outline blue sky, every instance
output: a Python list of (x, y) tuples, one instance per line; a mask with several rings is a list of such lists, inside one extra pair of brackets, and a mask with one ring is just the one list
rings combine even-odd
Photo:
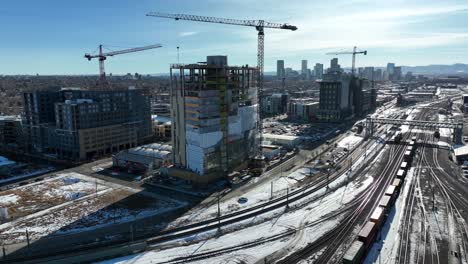
[[(89, 62), (83, 58), (84, 53), (94, 52), (100, 43), (108, 46), (110, 50), (160, 43), (164, 48), (117, 56), (106, 60), (106, 73), (163, 73), (168, 72), (169, 64), (177, 61), (176, 47), (180, 46), (180, 61), (184, 63), (203, 61), (207, 55), (228, 55), (230, 65), (256, 65), (257, 34), (254, 28), (147, 17), (146, 12), (153, 11), (172, 13), (180, 13), (242, 19), (263, 19), (267, 21), (297, 25), (299, 29), (295, 32), (271, 29), (265, 32), (265, 71), (275, 71), (277, 59), (284, 59), (287, 66), (299, 69), (301, 59), (308, 59), (310, 68), (317, 62), (329, 65), (330, 56), (324, 54), (333, 51), (349, 50), (355, 45), (368, 51), (368, 55), (357, 58), (357, 66), (383, 66), (390, 61), (402, 65), (415, 65), (468, 63), (468, 1), (433, 1), (429, 0), (407, 1), (394, 0), (388, 1), (344, 0), (331, 1), (237, 0), (206, 0), (202, 1), (180, 0), (85, 0), (75, 1), (53, 0), (3, 0), (0, 9), (0, 22), (2, 34), (0, 41), (0, 74), (93, 74), (98, 72), (98, 61)], [(347, 67), (352, 63), (349, 55), (339, 56), (340, 65)]]

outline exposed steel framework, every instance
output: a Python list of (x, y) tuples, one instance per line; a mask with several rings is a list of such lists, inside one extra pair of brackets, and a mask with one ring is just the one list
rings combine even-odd
[[(285, 24), (267, 22), (263, 20), (243, 20), (222, 18), (202, 16), (182, 14), (169, 14), (157, 12), (151, 12), (145, 15), (150, 16), (164, 18), (168, 18), (178, 20), (185, 20), (202, 22), (224, 24), (231, 25), (246, 26), (255, 27), (258, 32), (258, 49), (257, 56), (258, 78), (258, 96), (260, 99), (260, 104), (263, 93), (264, 59), (264, 28), (282, 29), (295, 31), (298, 28), (295, 26), (284, 23)], [(258, 128), (260, 136), (260, 145), (262, 141), (262, 123), (261, 121), (263, 116), (262, 112), (262, 108), (260, 105), (259, 116), (259, 126)], [(259, 147), (260, 155), (261, 153), (261, 145)]]

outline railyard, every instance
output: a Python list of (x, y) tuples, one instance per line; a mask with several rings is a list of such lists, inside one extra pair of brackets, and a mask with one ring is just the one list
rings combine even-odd
[[(465, 180), (456, 164), (450, 160), (451, 131), (441, 131), (441, 138), (434, 139), (434, 131), (405, 125), (396, 129), (388, 125), (377, 125), (374, 134), (369, 138), (346, 131), (312, 150), (302, 150), (241, 187), (219, 191), (198, 203), (187, 203), (186, 199), (158, 202), (153, 209), (144, 203), (136, 213), (125, 212), (111, 204), (121, 200), (116, 206), (124, 208), (127, 194), (141, 192), (143, 185), (113, 179), (111, 184), (97, 169), (106, 160), (85, 166), (80, 172), (88, 175), (53, 173), (45, 178), (47, 194), (57, 197), (45, 204), (44, 198), (27, 196), (38, 183), (30, 180), (26, 185), (7, 188), (1, 195), (11, 217), (23, 224), (15, 229), (2, 228), (2, 233), (8, 261), (28, 261), (29, 256), (21, 253), (26, 252), (45, 261), (65, 261), (78, 256), (84, 260), (114, 257), (118, 254), (108, 248), (125, 248), (124, 254), (141, 251), (142, 253), (106, 261), (112, 263), (135, 261), (165, 263), (203, 263), (207, 261), (222, 262), (232, 258), (249, 263), (262, 262), (294, 263), (302, 261), (316, 263), (340, 263), (354, 241), (363, 240), (362, 261), (373, 263), (385, 260), (389, 263), (409, 263), (419, 260), (423, 262), (466, 257), (466, 193)], [(407, 107), (395, 107), (393, 101), (379, 109), (375, 115), (385, 118), (412, 120), (446, 121), (449, 117), (427, 109), (446, 109), (446, 99)], [(51, 208), (60, 208), (63, 204), (70, 221), (61, 221), (61, 226), (43, 233), (35, 231), (33, 222), (40, 220), (36, 215)], [(76, 238), (90, 228), (105, 231), (95, 233), (96, 241), (91, 244), (89, 240), (74, 242), (73, 247), (57, 248), (54, 254), (39, 254), (34, 248), (66, 239), (69, 234)], [(382, 216), (368, 234), (368, 240), (359, 237), (361, 230), (381, 206), (384, 196), (391, 196)], [(163, 224), (134, 222), (126, 216), (140, 215), (143, 221), (150, 213), (165, 212), (164, 207), (168, 210)], [(81, 200), (101, 194), (100, 200), (107, 204), (95, 207), (90, 200), (86, 202), (87, 209), (74, 216), (73, 210)], [(128, 223), (123, 232), (104, 227), (99, 221)], [(24, 199), (32, 200), (33, 206), (19, 210), (12, 205)], [(404, 169), (406, 177), (397, 177), (403, 162), (411, 164)], [(405, 157), (409, 144), (412, 148), (413, 163)], [(401, 179), (392, 190), (388, 189), (397, 178)], [(30, 244), (28, 248), (24, 240), (26, 233)], [(8, 243), (21, 241), (14, 248)], [(20, 219), (25, 216), (34, 215), (26, 221)], [(104, 195), (112, 190), (112, 199)], [(96, 214), (104, 217), (100, 221), (95, 219)], [(398, 143), (395, 134), (402, 134)], [(171, 218), (170, 210), (178, 211)], [(93, 218), (93, 223), (83, 220)], [(77, 188), (65, 186), (83, 185)]]

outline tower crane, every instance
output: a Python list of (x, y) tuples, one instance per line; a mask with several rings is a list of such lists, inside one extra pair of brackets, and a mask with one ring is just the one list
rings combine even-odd
[(354, 46), (353, 51), (335, 52), (326, 53), (326, 55), (337, 55), (348, 54), (352, 54), (352, 74), (354, 77), (355, 73), (355, 60), (356, 54), (362, 54), (367, 55), (367, 51), (366, 50), (362, 51), (358, 51), (356, 46)]
[[(297, 30), (297, 27), (289, 24), (273, 23), (262, 20), (245, 20), (222, 18), (202, 16), (182, 14), (169, 14), (157, 12), (151, 12), (146, 14), (146, 16), (174, 19), (177, 20), (185, 20), (203, 22), (223, 24), (243, 26), (255, 27), (258, 33), (257, 56), (258, 78), (258, 94), (259, 102), (261, 102), (263, 87), (264, 61), (264, 29), (268, 28), (290, 30), (294, 31)], [(261, 119), (264, 117), (260, 114), (259, 122), (260, 144), (261, 146), (262, 136), (262, 126)], [(261, 111), (261, 107), (259, 104), (259, 114)]]
[(87, 53), (83, 56), (89, 61), (94, 58), (98, 58), (99, 59), (100, 79), (98, 79), (102, 82), (105, 82), (106, 77), (105, 73), (104, 62), (105, 61), (107, 57), (123, 54), (135, 52), (142, 51), (150, 49), (159, 48), (163, 46), (159, 44), (154, 44), (156, 45), (152, 45), (146, 46), (133, 48), (116, 51), (114, 51), (103, 53), (103, 45), (99, 45), (99, 54), (92, 55)]

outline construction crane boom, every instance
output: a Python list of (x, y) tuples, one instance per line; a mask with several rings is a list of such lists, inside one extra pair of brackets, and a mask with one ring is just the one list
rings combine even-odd
[(215, 23), (233, 25), (245, 26), (258, 27), (269, 28), (282, 29), (297, 30), (296, 26), (286, 24), (276, 23), (267, 22), (262, 20), (246, 20), (232, 19), (212, 17), (192, 15), (182, 14), (169, 14), (157, 12), (151, 12), (145, 15), (149, 16), (167, 18), (178, 20), (186, 20), (202, 22)]
[(162, 47), (162, 45), (158, 44), (154, 44), (156, 45), (151, 45), (140, 47), (126, 49), (117, 51), (113, 51), (104, 53), (102, 49), (104, 45), (99, 45), (99, 53), (94, 55), (88, 54), (88, 53), (83, 56), (89, 60), (89, 61), (94, 58), (98, 58), (99, 60), (100, 76), (100, 81), (105, 82), (105, 74), (104, 61), (105, 61), (107, 57), (123, 54), (141, 51)]
[(366, 50), (362, 51), (358, 51), (356, 46), (354, 46), (353, 51), (335, 52), (326, 53), (326, 55), (339, 55), (348, 54), (352, 54), (352, 74), (354, 77), (355, 73), (355, 58), (356, 54), (362, 54), (367, 55), (367, 51)]
[[(263, 20), (243, 20), (222, 18), (201, 16), (194, 15), (180, 14), (169, 14), (157, 12), (151, 12), (146, 14), (146, 16), (174, 19), (177, 20), (185, 20), (202, 22), (224, 24), (230, 25), (247, 26), (254, 27), (258, 32), (258, 42), (257, 49), (258, 47), (257, 57), (258, 79), (258, 93), (259, 103), (262, 101), (263, 88), (264, 62), (264, 28), (282, 29), (295, 31), (298, 28), (295, 26), (284, 23), (285, 24), (267, 22)], [(259, 104), (259, 117), (258, 128), (260, 136), (259, 143), (259, 150), (261, 154), (262, 130), (262, 121), (263, 115), (261, 114), (262, 108)]]

